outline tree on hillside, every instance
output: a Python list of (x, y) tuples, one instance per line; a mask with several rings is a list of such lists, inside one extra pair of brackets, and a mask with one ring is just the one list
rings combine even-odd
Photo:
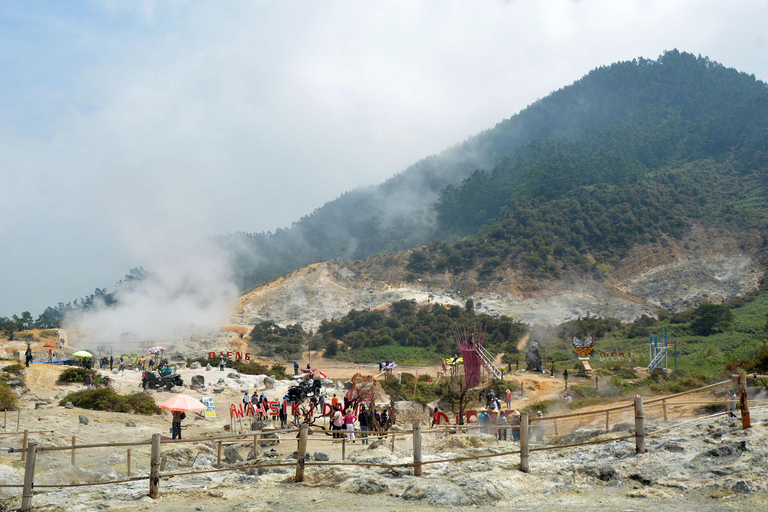
[(730, 309), (726, 305), (710, 304), (703, 304), (694, 310), (694, 319), (691, 325), (691, 329), (696, 335), (706, 336), (727, 330), (731, 325), (733, 321), (733, 315)]

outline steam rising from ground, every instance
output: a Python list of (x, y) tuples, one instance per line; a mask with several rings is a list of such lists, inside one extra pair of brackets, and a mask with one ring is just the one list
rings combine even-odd
[(136, 233), (140, 242), (133, 248), (145, 256), (139, 261), (147, 272), (145, 280), (125, 282), (117, 287), (115, 294), (116, 304), (107, 307), (102, 300), (89, 310), (71, 315), (65, 319), (65, 326), (76, 328), (86, 344), (114, 345), (134, 341), (150, 341), (166, 344), (188, 337), (193, 332), (209, 332), (219, 328), (226, 323), (238, 294), (226, 253), (208, 240), (171, 240), (159, 234)]

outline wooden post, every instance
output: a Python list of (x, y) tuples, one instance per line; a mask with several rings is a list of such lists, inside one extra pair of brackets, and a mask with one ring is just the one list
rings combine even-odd
[(417, 368), (416, 372), (416, 376), (415, 380), (413, 393), (415, 397), (415, 395), (417, 390), (418, 377), (419, 371)]
[(19, 408), (17, 411), (17, 421), (16, 430), (17, 432), (20, 428), (21, 409), (20, 407)]
[(76, 450), (75, 452), (76, 440), (76, 436), (72, 436), (71, 445), (72, 443), (71, 463), (72, 466), (75, 466), (76, 454), (75, 456)]
[(346, 437), (343, 437), (341, 443), (342, 441), (342, 451), (341, 449), (342, 461), (346, 460), (345, 459), (346, 451)]
[(8, 430), (7, 421), (7, 409), (5, 409), (4, 412), (4, 430), (6, 431)]
[(662, 400), (663, 416), (664, 423), (668, 421), (667, 406), (666, 400)]
[(529, 420), (528, 413), (522, 412), (520, 420), (520, 471), (528, 473), (529, 471), (529, 459), (528, 436), (528, 432)]
[(161, 434), (153, 434), (152, 438), (151, 451), (150, 477), (149, 480), (150, 487), (149, 488), (149, 497), (155, 499), (159, 497), (159, 482), (160, 478), (159, 473), (161, 450)]
[(610, 411), (606, 411), (605, 426), (605, 430), (608, 431), (610, 427), (609, 424), (609, 417)]
[(738, 383), (740, 403), (742, 426), (743, 429), (751, 428), (750, 414), (748, 404), (747, 386), (746, 373), (740, 370), (739, 373)]
[(645, 453), (644, 440), (644, 414), (642, 397), (637, 395), (634, 402), (635, 414), (635, 426), (636, 448), (636, 453)]
[(26, 459), (27, 452), (26, 452), (28, 445), (28, 437), (29, 433), (28, 430), (24, 430), (23, 437), (22, 446), (21, 461), (25, 461)]
[(131, 450), (129, 447), (127, 450), (127, 477), (130, 478), (131, 476)]
[(222, 454), (222, 439), (218, 441), (217, 461), (217, 468), (221, 468)]
[(422, 476), (422, 449), (421, 426), (420, 422), (415, 422), (413, 425), (413, 452), (414, 472), (414, 476)]
[(553, 419), (555, 435), (559, 435), (558, 429), (557, 418)]
[(394, 432), (392, 433), (391, 434), (391, 452), (394, 453), (395, 449), (395, 436)]
[(253, 438), (253, 449), (254, 457), (255, 459), (258, 455), (258, 435), (254, 435)]
[(309, 424), (303, 422), (300, 427), (297, 455), (297, 462), (294, 482), (302, 482), (304, 478), (305, 459), (308, 437)]
[(33, 493), (33, 488), (36, 453), (36, 449), (37, 443), (33, 442), (29, 444), (29, 454), (26, 460), (23, 489), (21, 511), (27, 511), (31, 509)]

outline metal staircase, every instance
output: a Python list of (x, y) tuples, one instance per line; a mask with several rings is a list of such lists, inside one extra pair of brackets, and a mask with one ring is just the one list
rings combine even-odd
[(485, 368), (494, 378), (498, 380), (502, 378), (502, 371), (496, 367), (493, 361), (493, 357), (482, 347), (477, 346), (475, 351), (478, 357)]
[(658, 349), (658, 350), (654, 358), (652, 359), (647, 368), (648, 371), (651, 371), (659, 366), (667, 353), (667, 347), (662, 347)]

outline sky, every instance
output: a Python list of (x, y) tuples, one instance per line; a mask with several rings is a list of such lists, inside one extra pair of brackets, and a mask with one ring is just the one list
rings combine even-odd
[[(768, 3), (764, 1), (472, 1), (374, 1), (214, 2), (174, 0), (9, 1), (0, 8), (0, 317), (28, 310), (36, 317), (46, 306), (88, 295), (97, 287), (110, 288), (132, 268), (184, 268), (173, 282), (188, 284), (188, 273), (207, 271), (199, 262), (215, 260), (205, 239), (212, 235), (238, 231), (259, 232), (287, 226), (348, 190), (383, 181), (412, 163), (490, 127), (599, 66), (638, 57), (655, 58), (670, 48), (700, 54), (768, 81)], [(218, 292), (229, 301), (229, 287)]]

